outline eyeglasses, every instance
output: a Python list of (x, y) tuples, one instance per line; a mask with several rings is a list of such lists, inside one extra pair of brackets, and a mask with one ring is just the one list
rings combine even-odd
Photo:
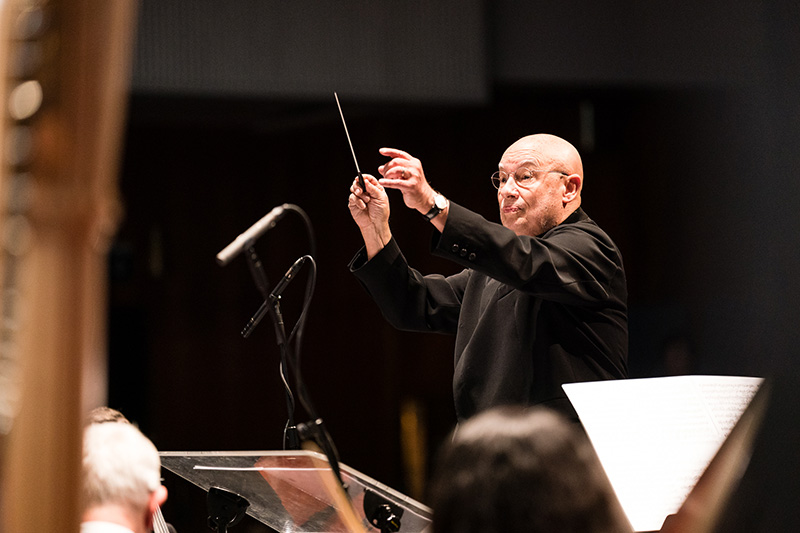
[[(517, 169), (513, 175), (514, 182), (519, 186), (526, 187), (532, 185), (540, 174), (553, 173), (557, 173), (566, 176), (570, 175), (561, 171), (533, 169), (526, 167), (522, 167)], [(503, 171), (498, 171), (491, 175), (491, 182), (496, 189), (500, 189), (509, 179), (509, 174)]]

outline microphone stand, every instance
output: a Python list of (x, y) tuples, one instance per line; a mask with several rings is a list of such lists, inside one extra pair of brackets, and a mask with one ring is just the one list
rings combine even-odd
[[(288, 416), (284, 442), (288, 449), (300, 449), (300, 441), (310, 440), (316, 442), (327, 458), (333, 473), (347, 497), (347, 486), (342, 477), (336, 449), (322, 419), (318, 415), (305, 388), (299, 362), (299, 353), (290, 358), (284, 323), (280, 307), (281, 294), (288, 283), (296, 274), (307, 258), (314, 267), (311, 289), (307, 291), (307, 298), (313, 291), (313, 281), (315, 277), (316, 267), (313, 259), (316, 249), (313, 231), (309, 231), (311, 255), (300, 257), (273, 290), (269, 293), (267, 278), (260, 260), (254, 248), (255, 239), (266, 229), (261, 229), (241, 245), (246, 252), (247, 263), (256, 285), (264, 300), (260, 307), (244, 327), (241, 334), (247, 338), (265, 314), (269, 313), (274, 323), (277, 343), (280, 349), (281, 366), (280, 373), (286, 392)], [(290, 364), (295, 376), (299, 398), (312, 420), (304, 424), (296, 424), (294, 420), (295, 400), (290, 387), (287, 374)], [(382, 531), (399, 531), (399, 517), (393, 512), (387, 512), (385, 517), (372, 519), (372, 523)], [(280, 212), (273, 211), (269, 215), (272, 227), (277, 217), (282, 215), (284, 210), (295, 210), (304, 220), (310, 230), (311, 225), (307, 215), (299, 207), (284, 203)], [(230, 254), (223, 260), (218, 259), (223, 265), (230, 259)], [(296, 338), (301, 337), (302, 327)], [(271, 226), (259, 223), (267, 229)]]
[[(243, 337), (248, 337), (254, 328), (268, 311), (274, 322), (277, 342), (281, 353), (281, 374), (287, 393), (287, 405), (289, 409), (289, 420), (287, 426), (288, 449), (300, 449), (300, 442), (310, 440), (316, 442), (328, 460), (335, 477), (346, 492), (347, 486), (342, 477), (338, 461), (338, 454), (322, 419), (318, 414), (311, 401), (301, 376), (301, 370), (296, 356), (289, 359), (284, 322), (280, 308), (280, 299), (283, 291), (305, 261), (307, 256), (298, 259), (283, 278), (270, 293), (266, 293), (267, 289), (266, 276), (254, 248), (250, 244), (246, 255), (251, 272), (265, 299), (263, 303), (246, 325), (242, 332)], [(302, 404), (312, 419), (309, 423), (294, 424), (294, 399), (291, 395), (286, 373), (289, 360), (296, 377), (296, 390)]]
[[(308, 256), (303, 256), (295, 262), (283, 278), (270, 293), (265, 295), (265, 300), (242, 331), (242, 336), (247, 337), (268, 311), (274, 322), (277, 341), (281, 351), (281, 375), (286, 389), (290, 415), (287, 429), (288, 449), (300, 449), (300, 441), (314, 441), (325, 455), (336, 478), (346, 493), (347, 486), (342, 477), (336, 449), (322, 419), (314, 408), (303, 381), (299, 361), (296, 354), (290, 358), (283, 319), (280, 309), (280, 299), (283, 291), (308, 257), (313, 265), (313, 259)], [(287, 362), (295, 375), (296, 391), (301, 403), (313, 420), (306, 423), (295, 424), (293, 415), (295, 405), (286, 376)], [(248, 262), (255, 279), (265, 279), (262, 266), (252, 246), (247, 249)], [(266, 287), (266, 283), (258, 287)]]
[(286, 401), (288, 414), (286, 432), (284, 442), (286, 448), (295, 450), (300, 449), (300, 442), (294, 417), (295, 401), (288, 383), (287, 371), (288, 367), (288, 352), (286, 342), (286, 334), (280, 306), (280, 294), (269, 293), (267, 278), (261, 262), (251, 242), (247, 244), (246, 253), (247, 262), (252, 276), (258, 289), (264, 299), (263, 303), (242, 330), (242, 335), (247, 338), (254, 328), (268, 311), (272, 317), (276, 335), (276, 339), (280, 352), (280, 374), (286, 390)]

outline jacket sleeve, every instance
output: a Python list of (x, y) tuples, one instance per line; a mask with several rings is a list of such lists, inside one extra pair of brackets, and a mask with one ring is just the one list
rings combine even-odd
[(430, 275), (425, 276), (408, 265), (395, 240), (393, 238), (377, 255), (367, 261), (364, 249), (360, 250), (349, 265), (351, 271), (375, 301), (388, 322), (398, 329), (410, 331), (428, 331), (452, 334), (456, 332), (462, 297), (470, 272), (466, 270), (452, 276)]
[(542, 299), (583, 306), (604, 305), (620, 296), (617, 290), (610, 291), (610, 287), (624, 287), (624, 274), (621, 256), (613, 242), (603, 231), (586, 216), (576, 222), (560, 224), (540, 237), (520, 236), (499, 224), (493, 223), (451, 201), (447, 222), (443, 232), (435, 235), (432, 243), (433, 253), (479, 272)]

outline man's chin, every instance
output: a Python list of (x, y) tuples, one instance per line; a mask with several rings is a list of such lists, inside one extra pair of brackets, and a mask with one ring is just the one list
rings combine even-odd
[(533, 235), (529, 227), (522, 221), (520, 221), (509, 228), (514, 231), (517, 236), (528, 236)]
[(501, 222), (503, 226), (515, 232), (517, 236), (531, 235), (529, 225), (527, 220), (523, 218), (519, 217), (501, 217)]

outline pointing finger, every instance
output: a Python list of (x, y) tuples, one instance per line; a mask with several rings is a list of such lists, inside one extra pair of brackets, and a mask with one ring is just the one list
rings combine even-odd
[(388, 147), (385, 147), (378, 150), (383, 155), (388, 157), (395, 158), (412, 159), (413, 157), (408, 153), (402, 150)]

